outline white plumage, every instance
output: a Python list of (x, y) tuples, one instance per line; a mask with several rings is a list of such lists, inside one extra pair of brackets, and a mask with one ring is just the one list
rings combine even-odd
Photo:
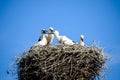
[(54, 32), (56, 36), (56, 38), (60, 44), (71, 45), (75, 44), (72, 40), (65, 36), (60, 36), (58, 31), (57, 30)]
[(49, 31), (50, 31), (48, 35), (47, 40), (47, 42), (48, 40), (47, 45), (51, 45), (53, 41), (54, 37), (54, 29), (51, 27), (50, 26)]
[(47, 32), (44, 28), (42, 31), (41, 29), (42, 38), (38, 40), (38, 42), (33, 46), (46, 46), (47, 44), (47, 36), (49, 36), (45, 33)]
[(85, 45), (84, 40), (84, 35), (81, 35), (80, 38), (80, 45), (83, 46)]

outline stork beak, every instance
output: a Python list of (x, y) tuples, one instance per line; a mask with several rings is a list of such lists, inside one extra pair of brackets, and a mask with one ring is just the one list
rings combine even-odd
[(83, 37), (82, 39), (81, 37), (81, 41), (84, 41)]
[(49, 32), (48, 34), (55, 34), (55, 31), (51, 31), (53, 32)]

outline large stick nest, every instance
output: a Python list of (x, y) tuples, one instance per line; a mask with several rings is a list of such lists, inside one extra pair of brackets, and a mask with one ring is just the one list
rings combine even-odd
[(95, 80), (97, 76), (98, 78), (100, 75), (100, 70), (103, 69), (103, 65), (105, 64), (106, 59), (101, 48), (97, 47), (82, 47), (79, 45), (73, 45), (69, 46), (61, 45), (57, 45), (59, 46), (49, 47), (42, 47), (36, 46), (38, 47), (33, 47), (27, 52), (26, 52), (20, 57), (18, 63), (17, 61), (18, 71), (18, 79), (21, 80)]

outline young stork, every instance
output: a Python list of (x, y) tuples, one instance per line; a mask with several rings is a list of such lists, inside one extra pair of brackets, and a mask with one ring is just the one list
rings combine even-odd
[(73, 40), (72, 42), (72, 40), (65, 36), (60, 36), (58, 31), (56, 29), (54, 33), (55, 35), (57, 40), (60, 44), (71, 45), (75, 44)]
[(42, 29), (41, 32), (42, 36), (40, 37), (38, 41), (34, 46), (46, 46), (47, 44), (47, 36), (46, 32), (48, 32), (44, 29)]
[(51, 45), (53, 41), (54, 37), (54, 29), (51, 27), (50, 26), (48, 35), (47, 39), (48, 43), (47, 41), (47, 45)]
[(80, 38), (80, 45), (83, 46), (85, 45), (84, 40), (84, 35), (81, 35)]

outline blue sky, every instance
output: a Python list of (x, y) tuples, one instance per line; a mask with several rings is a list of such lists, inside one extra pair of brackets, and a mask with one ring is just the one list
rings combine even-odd
[(91, 45), (92, 41), (92, 40), (96, 40), (98, 44), (99, 45), (103, 47), (106, 54), (111, 56), (112, 57), (111, 61), (108, 61), (107, 63), (109, 70), (110, 71), (107, 71), (105, 76), (105, 80), (119, 80), (120, 78), (120, 52), (119, 54), (120, 46), (120, 38), (119, 34), (120, 30), (120, 1), (118, 0), (0, 0), (0, 52), (1, 50), (0, 57), (0, 80), (13, 80), (13, 76), (11, 77), (12, 76), (6, 74), (6, 70), (11, 67), (11, 65), (14, 61), (15, 60), (15, 56), (19, 56), (23, 52), (28, 50), (38, 39), (40, 35), (40, 30), (44, 28), (44, 29), (48, 29), (51, 26), (60, 32), (61, 35), (66, 35), (73, 40), (77, 42), (79, 42), (79, 38), (81, 34), (85, 34), (85, 42), (87, 45)]

